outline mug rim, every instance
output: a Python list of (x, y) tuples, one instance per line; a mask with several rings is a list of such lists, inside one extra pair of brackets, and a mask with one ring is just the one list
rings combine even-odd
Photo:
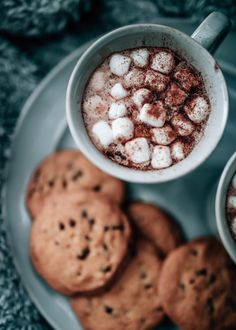
[[(157, 170), (143, 171), (132, 168), (128, 168), (113, 161), (107, 158), (95, 147), (94, 151), (98, 159), (95, 164), (94, 158), (80, 140), (80, 133), (78, 129), (76, 129), (72, 114), (72, 107), (73, 97), (72, 93), (73, 87), (76, 83), (76, 76), (80, 68), (86, 60), (87, 55), (94, 51), (94, 49), (104, 47), (104, 42), (121, 37), (127, 34), (138, 28), (142, 33), (142, 28), (164, 30), (168, 32), (180, 35), (183, 40), (186, 39), (198, 46), (204, 54), (212, 63), (216, 63), (212, 55), (202, 46), (190, 36), (177, 29), (165, 25), (144, 23), (142, 24), (133, 24), (124, 26), (109, 32), (99, 38), (85, 51), (76, 64), (69, 79), (66, 95), (66, 115), (69, 128), (73, 138), (80, 151), (93, 163), (99, 168), (111, 175), (126, 181), (140, 183), (156, 183), (167, 182), (181, 177), (191, 172), (203, 163), (205, 162), (215, 149), (221, 139), (224, 132), (228, 117), (229, 101), (228, 92), (224, 76), (220, 68), (217, 70), (220, 75), (220, 79), (223, 87), (224, 105), (223, 121), (221, 123), (221, 128), (217, 133), (213, 144), (209, 152), (194, 162), (193, 165), (186, 167), (182, 166), (178, 171), (174, 171), (167, 177), (164, 173), (155, 177), (155, 172), (161, 173), (166, 169)], [(150, 175), (140, 175), (144, 173), (150, 173)], [(87, 134), (87, 139), (90, 139)]]
[(228, 225), (227, 221), (226, 212), (227, 192), (228, 188), (233, 176), (236, 171), (236, 152), (234, 152), (227, 162), (222, 172), (217, 188), (215, 199), (215, 211), (217, 228), (221, 239), (225, 248), (232, 259), (236, 264), (236, 242), (233, 238)]

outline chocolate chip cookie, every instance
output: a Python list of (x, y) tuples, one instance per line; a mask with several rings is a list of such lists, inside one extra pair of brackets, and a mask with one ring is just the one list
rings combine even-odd
[(164, 263), (159, 284), (159, 291), (161, 300), (165, 311), (172, 320), (183, 330), (231, 330), (236, 329), (236, 284), (235, 280), (236, 272), (236, 267), (232, 263), (221, 244), (214, 238), (202, 238), (190, 242), (174, 251), (169, 255)]
[(158, 282), (162, 263), (155, 250), (151, 244), (146, 241), (139, 241), (137, 245), (137, 249), (133, 255), (130, 263), (112, 287), (106, 292), (100, 295), (89, 297), (78, 297), (72, 299), (72, 306), (81, 323), (85, 329), (94, 330), (143, 330), (152, 329), (163, 320), (164, 314), (160, 303), (158, 289)]
[(94, 193), (88, 192), (82, 192), (75, 195), (66, 193), (52, 197), (45, 203), (43, 208), (33, 223), (32, 227), (30, 247), (32, 261), (37, 271), (48, 283), (52, 287), (60, 292), (67, 294), (73, 294), (79, 292), (85, 293), (97, 291), (110, 283), (120, 266), (123, 262), (127, 254), (131, 233), (130, 226), (126, 217), (116, 204), (109, 203), (106, 198), (98, 197)]
[(182, 238), (181, 232), (179, 227), (175, 221), (157, 206), (151, 204), (139, 202), (134, 202), (129, 205), (128, 210), (128, 214), (132, 222), (137, 229), (139, 233), (140, 233), (155, 246), (160, 253), (165, 256), (179, 245), (181, 244)]
[(90, 190), (96, 192), (97, 195), (105, 195), (114, 202), (121, 203), (124, 196), (124, 183), (104, 173), (89, 162), (79, 151), (73, 150), (63, 150), (50, 155), (49, 157), (42, 161), (33, 174), (29, 183), (26, 196), (26, 205), (33, 219), (38, 214), (48, 196), (62, 192), (70, 193), (75, 191), (86, 190)]

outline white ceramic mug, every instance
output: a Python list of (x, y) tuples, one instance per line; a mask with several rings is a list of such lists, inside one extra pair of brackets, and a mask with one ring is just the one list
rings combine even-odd
[[(92, 162), (98, 167), (111, 175), (130, 182), (155, 183), (167, 181), (177, 178), (186, 174), (193, 170), (206, 160), (213, 151), (219, 142), (224, 131), (228, 115), (228, 95), (225, 81), (222, 73), (218, 65), (209, 52), (213, 53), (227, 33), (230, 27), (230, 23), (227, 17), (221, 13), (215, 12), (208, 16), (192, 35), (191, 37), (176, 29), (166, 26), (155, 24), (139, 24), (126, 26), (113, 31), (105, 35), (93, 43), (82, 56), (77, 63), (71, 75), (68, 86), (66, 100), (67, 121), (73, 138), (81, 152)], [(83, 120), (81, 106), (85, 87), (89, 78), (95, 69), (112, 53), (143, 46), (167, 47), (176, 52), (194, 66), (202, 75), (211, 105), (211, 111), (203, 136), (200, 141), (189, 155), (182, 161), (168, 168), (160, 170), (144, 171), (134, 169), (117, 164), (104, 156), (95, 146), (90, 139), (86, 130)]]
[(236, 264), (236, 242), (233, 238), (230, 232), (229, 226), (227, 222), (226, 212), (227, 192), (233, 176), (236, 172), (236, 151), (231, 157), (227, 163), (222, 173), (218, 184), (215, 201), (215, 211), (217, 227), (220, 237), (225, 248), (231, 257)]

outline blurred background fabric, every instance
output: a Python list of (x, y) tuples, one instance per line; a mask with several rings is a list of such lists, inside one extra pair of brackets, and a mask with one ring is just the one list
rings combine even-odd
[[(7, 160), (10, 156), (10, 147), (15, 125), (23, 104), (26, 99), (35, 88), (40, 80), (48, 73), (51, 68), (72, 51), (87, 41), (111, 29), (127, 24), (142, 22), (156, 22), (159, 16), (186, 18), (192, 18), (196, 21), (200, 21), (209, 13), (214, 10), (220, 10), (231, 17), (235, 28), (236, 6), (236, 0), (154, 0), (34, 0), (0, 0), (0, 166), (0, 183), (3, 187)], [(50, 329), (30, 300), (21, 283), (13, 264), (10, 249), (8, 245), (3, 222), (3, 216), (1, 211), (0, 222), (0, 330), (33, 330)]]

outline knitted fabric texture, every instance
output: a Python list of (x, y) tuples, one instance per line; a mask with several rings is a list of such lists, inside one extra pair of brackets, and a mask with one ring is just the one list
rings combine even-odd
[(13, 34), (29, 36), (39, 36), (43, 34), (47, 34), (58, 33), (64, 29), (67, 24), (77, 22), (86, 10), (87, 11), (90, 9), (92, 1), (84, 0), (21, 0), (17, 1), (11, 0), (0, 0), (0, 30), (8, 33), (9, 34)]

